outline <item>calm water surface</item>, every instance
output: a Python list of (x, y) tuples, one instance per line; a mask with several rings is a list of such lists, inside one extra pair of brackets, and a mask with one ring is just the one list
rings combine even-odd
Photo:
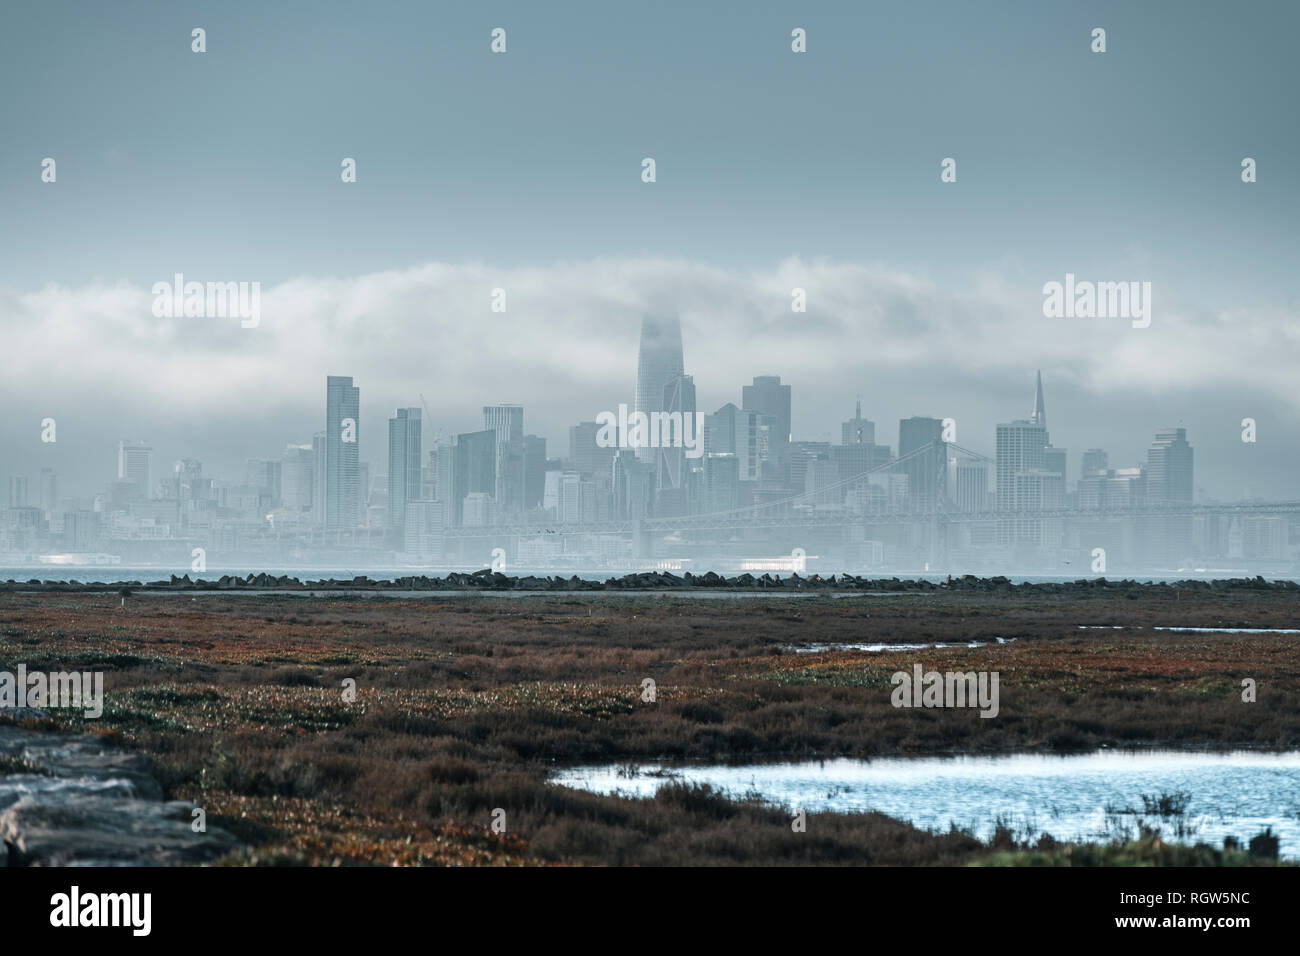
[[(1243, 842), (1270, 826), (1280, 838), (1282, 856), (1300, 857), (1300, 753), (1099, 752), (1085, 755), (1021, 755), (997, 757), (842, 759), (733, 766), (648, 764), (575, 767), (553, 774), (552, 783), (600, 793), (650, 796), (669, 779), (711, 784), (733, 796), (752, 794), (792, 810), (856, 812), (876, 810), (929, 830), (945, 831), (953, 824), (987, 839), (1000, 818), (1021, 836), (1047, 833), (1060, 840), (1100, 840), (1135, 832), (1139, 821), (1159, 826), (1168, 841), (1221, 843), (1225, 836), (1234, 835)], [(1187, 793), (1186, 811), (1180, 816), (1163, 817), (1144, 812), (1143, 796)]]

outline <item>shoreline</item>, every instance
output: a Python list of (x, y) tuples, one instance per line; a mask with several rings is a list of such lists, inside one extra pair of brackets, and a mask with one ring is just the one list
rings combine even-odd
[(664, 593), (733, 591), (750, 594), (792, 593), (869, 594), (956, 592), (1012, 592), (1024, 594), (1060, 594), (1103, 591), (1148, 592), (1190, 591), (1197, 592), (1269, 591), (1300, 592), (1300, 583), (1288, 579), (1266, 580), (1263, 576), (1147, 582), (1131, 579), (1085, 578), (1064, 582), (1016, 582), (1004, 576), (980, 577), (968, 574), (935, 582), (926, 579), (872, 578), (843, 575), (780, 576), (743, 574), (728, 577), (711, 571), (702, 575), (655, 572), (632, 573), (599, 581), (570, 576), (511, 576), (485, 569), (471, 573), (452, 573), (440, 578), (421, 575), (378, 580), (368, 577), (309, 579), (263, 573), (244, 576), (223, 575), (217, 579), (191, 578), (189, 574), (150, 581), (126, 580), (100, 583), (50, 579), (7, 580), (0, 583), (0, 593), (113, 593), (127, 589), (144, 593), (292, 593), (315, 592), (379, 593), (389, 592), (434, 593), (492, 592), (506, 594), (563, 593), (567, 592)]

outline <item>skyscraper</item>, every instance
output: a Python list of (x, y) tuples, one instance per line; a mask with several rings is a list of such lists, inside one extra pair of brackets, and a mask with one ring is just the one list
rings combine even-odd
[(947, 445), (942, 441), (943, 425), (942, 420), (926, 417), (915, 416), (899, 421), (899, 470), (908, 476), (909, 495), (914, 509), (927, 512), (934, 510), (945, 491), (947, 468)]
[(27, 508), (28, 488), (28, 479), (24, 476), (9, 476), (8, 482), (7, 507), (11, 509)]
[[(644, 317), (641, 324), (634, 412), (644, 413), (648, 420), (651, 413), (662, 411), (666, 386), (672, 380), (684, 374), (684, 362), (680, 318), (666, 318)], [(657, 449), (649, 447), (635, 449), (638, 458), (653, 465), (656, 459)]]
[[(1147, 488), (1148, 501), (1158, 505), (1191, 504), (1194, 496), (1193, 471), (1193, 450), (1187, 441), (1185, 428), (1160, 430), (1148, 451)], [(1182, 562), (1191, 553), (1192, 521), (1191, 516), (1159, 516), (1144, 521), (1145, 545), (1148, 560)]]
[(496, 449), (495, 453), (496, 471), (493, 488), (488, 491), (496, 498), (497, 507), (505, 512), (516, 510), (522, 503), (522, 447), (514, 454), (509, 454), (508, 450), (512, 443), (521, 443), (523, 438), (523, 406), (503, 404), (483, 407), (484, 429), (494, 431), (496, 435)]
[(856, 402), (855, 417), (842, 424), (842, 439), (841, 444), (846, 445), (864, 444), (869, 445), (874, 444), (875, 436), (875, 426), (873, 422), (862, 417), (861, 412), (861, 404), (860, 399)]
[(294, 512), (305, 512), (311, 510), (314, 464), (313, 446), (291, 444), (286, 446), (282, 459), (281, 472), (281, 502), (283, 507)]
[(50, 468), (42, 468), (40, 474), (39, 497), (38, 506), (48, 515), (56, 510), (58, 500), (57, 483), (57, 474)]
[(1037, 377), (1033, 408), (1028, 419), (998, 424), (996, 430), (996, 498), (998, 510), (1008, 511), (1023, 510), (1016, 497), (1016, 475), (1022, 472), (1045, 471), (1046, 461), (1045, 450), (1049, 446), (1041, 373)]
[(534, 435), (526, 435), (523, 440), (524, 456), (524, 497), (523, 506), (525, 510), (541, 508), (544, 494), (547, 461), (546, 454), (546, 438)]
[[(440, 490), (449, 524), (457, 526), (463, 524), (465, 500), (471, 494), (493, 496), (496, 485), (496, 460), (497, 432), (491, 428), (476, 432), (454, 435), (450, 457), (449, 494), (442, 491), (443, 482), (440, 477)], [(477, 498), (476, 517), (483, 517), (487, 510)]]
[(780, 376), (755, 376), (752, 385), (742, 387), (742, 409), (770, 416), (775, 421), (769, 436), (769, 455), (776, 463), (784, 463), (787, 457), (789, 443), (791, 439), (791, 386), (781, 384)]
[[(658, 466), (657, 483), (660, 490), (685, 490), (688, 468), (684, 444), (685, 432), (689, 430), (693, 440), (703, 443), (703, 435), (696, 433), (696, 392), (693, 376), (681, 375), (671, 379), (665, 386), (661, 410), (671, 414), (679, 414), (683, 430), (680, 440), (674, 446), (658, 448)], [(672, 513), (685, 514), (684, 497), (681, 508)]]
[(313, 434), (312, 449), (313, 466), (312, 474), (311, 514), (313, 526), (323, 527), (325, 522), (326, 502), (325, 486), (327, 471), (326, 465), (328, 449), (326, 434), (324, 431)]
[(251, 487), (262, 489), (269, 497), (273, 503), (279, 503), (282, 493), (282, 481), (283, 475), (281, 459), (256, 459), (250, 458), (245, 460), (245, 484)]
[(406, 513), (408, 503), (421, 498), (422, 417), (420, 408), (399, 408), (388, 423), (387, 527), (395, 550), (405, 551)]
[(147, 498), (150, 494), (152, 448), (145, 444), (121, 441), (118, 450), (118, 462), (117, 477), (119, 481), (128, 481), (135, 483), (137, 496)]
[(597, 436), (601, 428), (599, 424), (593, 421), (579, 423), (569, 428), (569, 456), (573, 469), (583, 475), (609, 474), (617, 447), (602, 447), (597, 444)]
[(762, 413), (739, 409), (732, 403), (727, 403), (705, 419), (704, 451), (709, 454), (733, 454), (737, 456), (738, 481), (745, 482), (757, 481), (760, 476), (760, 420)]
[(1088, 449), (1083, 453), (1081, 461), (1081, 478), (1087, 478), (1094, 477), (1108, 470), (1108, 455), (1106, 451), (1101, 449)]
[(1043, 428), (1047, 427), (1041, 370), (1036, 372), (1036, 388), (1033, 408), (1030, 415), (1029, 421), (1033, 424), (1042, 426)]
[(1184, 427), (1159, 431), (1148, 452), (1147, 489), (1149, 500), (1155, 503), (1190, 503), (1193, 499), (1193, 449), (1187, 441)]
[(359, 452), (359, 391), (350, 376), (327, 376), (327, 414), (325, 447), (324, 526), (329, 531), (352, 531), (362, 522), (362, 495)]
[[(1046, 467), (1045, 451), (1049, 444), (1040, 371), (1037, 378), (1034, 402), (1029, 419), (997, 424), (996, 430), (995, 472), (996, 476), (996, 506), (999, 511), (1016, 512), (1039, 510), (1056, 502), (1057, 487)], [(1018, 519), (999, 522), (998, 535), (1003, 543), (1015, 542), (1040, 543), (1041, 522)]]

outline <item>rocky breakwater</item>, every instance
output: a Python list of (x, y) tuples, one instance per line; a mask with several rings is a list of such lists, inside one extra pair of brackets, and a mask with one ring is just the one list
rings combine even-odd
[(845, 574), (828, 576), (791, 574), (786, 577), (766, 573), (760, 576), (745, 573), (729, 576), (712, 572), (675, 574), (664, 571), (636, 572), (600, 580), (572, 576), (510, 576), (487, 568), (471, 573), (452, 572), (443, 577), (419, 575), (374, 579), (364, 575), (347, 578), (301, 579), (284, 575), (250, 574), (243, 578), (226, 574), (216, 579), (173, 575), (167, 580), (86, 583), (75, 580), (0, 581), (0, 592), (60, 592), (121, 594), (124, 598), (135, 593), (255, 591), (369, 592), (402, 591), (607, 591), (720, 590), (856, 592), (1004, 592), (1057, 594), (1109, 592), (1228, 591), (1300, 591), (1300, 584), (1290, 580), (1267, 581), (1263, 577), (1145, 582), (1098, 577), (1059, 582), (1015, 582), (1005, 576), (981, 577), (969, 574), (934, 581), (926, 579), (872, 578)]
[(205, 832), (194, 832), (193, 805), (182, 801), (166, 801), (147, 757), (114, 748), (91, 736), (70, 736), (13, 724), (0, 715), (0, 866), (159, 866), (203, 864), (234, 850), (237, 842), (226, 832), (209, 826)]

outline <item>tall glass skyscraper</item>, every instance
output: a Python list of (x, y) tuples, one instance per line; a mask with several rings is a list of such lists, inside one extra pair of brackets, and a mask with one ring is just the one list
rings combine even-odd
[(504, 405), (483, 406), (484, 429), (494, 431), (496, 436), (495, 467), (494, 487), (488, 492), (494, 496), (498, 508), (507, 511), (515, 510), (522, 504), (523, 494), (522, 451), (524, 410), (521, 405)]
[(361, 500), (359, 446), (359, 388), (354, 386), (351, 376), (327, 376), (327, 414), (325, 452), (324, 527), (332, 531), (353, 531), (361, 522)]
[[(651, 413), (664, 410), (665, 389), (671, 381), (685, 374), (680, 319), (644, 317), (641, 326), (634, 411), (645, 413), (648, 418)], [(657, 449), (645, 447), (636, 449), (637, 458), (654, 465)]]
[(387, 517), (386, 525), (390, 532), (393, 546), (398, 550), (406, 550), (404, 544), (407, 504), (421, 497), (422, 416), (420, 408), (398, 408), (395, 417), (389, 420), (388, 444)]
[(946, 495), (947, 445), (942, 441), (943, 425), (942, 420), (926, 417), (915, 416), (900, 420), (899, 433), (899, 459), (907, 459), (901, 462), (900, 468), (908, 477), (908, 493), (913, 510), (928, 512), (936, 510), (940, 498)]
[(1148, 452), (1148, 494), (1150, 501), (1158, 503), (1191, 503), (1193, 499), (1193, 449), (1187, 441), (1184, 427), (1159, 431)]
[[(702, 452), (703, 434), (696, 434), (696, 390), (692, 376), (682, 375), (671, 379), (665, 387), (662, 411), (680, 414), (683, 429), (682, 444), (658, 448), (657, 469), (658, 488), (662, 491), (666, 489), (685, 491), (689, 471), (684, 444), (684, 431), (689, 430), (693, 439), (699, 443)], [(681, 498), (676, 514), (685, 514), (685, 498)]]
[(786, 459), (791, 438), (791, 386), (781, 384), (780, 376), (755, 376), (752, 385), (742, 386), (742, 409), (770, 416), (774, 421), (769, 437), (769, 454), (776, 462), (783, 463)]
[(135, 483), (138, 497), (147, 498), (151, 495), (151, 475), (152, 448), (146, 444), (121, 441), (118, 448), (118, 465), (117, 474), (119, 481), (129, 481)]

